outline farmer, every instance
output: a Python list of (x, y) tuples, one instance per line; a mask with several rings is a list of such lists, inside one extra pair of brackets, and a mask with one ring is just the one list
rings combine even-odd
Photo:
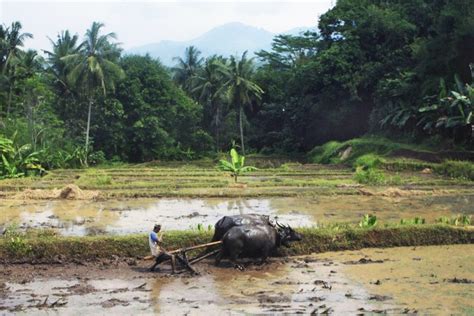
[(167, 253), (165, 249), (162, 246), (163, 232), (159, 232), (161, 231), (161, 225), (158, 224), (154, 226), (153, 230), (149, 235), (149, 244), (151, 253), (154, 258), (155, 256), (155, 263), (150, 269), (150, 271), (154, 271), (154, 270), (157, 266), (159, 264), (167, 260), (171, 259), (171, 255)]

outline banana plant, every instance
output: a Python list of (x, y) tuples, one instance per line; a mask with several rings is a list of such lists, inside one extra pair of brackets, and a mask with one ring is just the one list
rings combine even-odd
[(457, 91), (453, 90), (446, 94), (446, 88), (444, 82), (440, 84), (442, 93), (437, 103), (418, 109), (422, 116), (417, 125), (419, 126), (423, 125), (425, 130), (434, 129), (446, 129), (463, 127), (467, 126), (471, 126), (471, 133), (474, 133), (474, 84), (467, 84), (463, 85), (459, 78), (455, 77)]
[(377, 217), (374, 215), (369, 214), (365, 214), (362, 220), (360, 221), (359, 226), (363, 228), (368, 228), (373, 227), (377, 225)]
[(0, 136), (0, 178), (9, 178), (25, 176), (30, 171), (40, 173), (45, 171), (38, 158), (39, 152), (33, 151), (30, 144), (26, 144), (19, 147), (15, 146), (15, 142), (16, 132), (11, 140)]
[(238, 176), (246, 172), (257, 170), (257, 168), (252, 166), (244, 166), (245, 160), (245, 156), (239, 155), (237, 151), (233, 147), (230, 151), (231, 161), (224, 160), (220, 160), (218, 166), (219, 170), (230, 172), (232, 177), (234, 178), (235, 182), (237, 182)]

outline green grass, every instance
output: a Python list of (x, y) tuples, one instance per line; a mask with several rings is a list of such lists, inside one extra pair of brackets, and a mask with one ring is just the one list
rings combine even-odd
[[(410, 225), (393, 225), (385, 227), (362, 228), (345, 224), (347, 225), (333, 225), (323, 228), (306, 228), (298, 229), (303, 235), (303, 241), (294, 243), (291, 248), (281, 248), (280, 255), (302, 255), (317, 252), (358, 249), (369, 247), (390, 247), (474, 243), (474, 229), (467, 227), (458, 227), (440, 224)], [(109, 236), (77, 237), (61, 237), (48, 234), (9, 235), (0, 239), (0, 262), (6, 263), (21, 262), (54, 263), (59, 256), (62, 261), (72, 261), (79, 260), (92, 261), (103, 258), (122, 257), (142, 257), (149, 254), (147, 235)], [(213, 231), (203, 230), (197, 231), (173, 231), (167, 232), (164, 238), (167, 249), (171, 250), (183, 247), (205, 243), (211, 240)]]
[[(364, 154), (353, 161), (353, 166), (341, 165), (303, 164), (292, 162), (283, 164), (278, 167), (260, 169), (240, 177), (239, 181), (244, 184), (240, 187), (236, 187), (228, 173), (218, 171), (209, 161), (189, 163), (185, 162), (163, 164), (159, 162), (135, 165), (122, 165), (105, 168), (97, 167), (86, 169), (53, 170), (43, 177), (36, 177), (0, 180), (0, 197), (5, 198), (13, 197), (19, 192), (28, 189), (59, 189), (69, 184), (75, 184), (84, 190), (99, 190), (103, 198), (176, 197), (235, 197), (312, 196), (320, 194), (359, 194), (353, 187), (359, 183), (368, 186), (391, 186), (410, 185), (418, 188), (430, 186), (447, 190), (455, 186), (463, 186), (466, 190), (474, 184), (471, 179), (472, 163), (451, 162), (443, 164), (425, 163), (414, 160), (381, 156), (374, 154)], [(419, 172), (428, 166), (433, 172), (429, 174)]]
[[(396, 142), (387, 138), (375, 136), (364, 136), (364, 137), (348, 140), (343, 142), (331, 141), (321, 146), (316, 147), (308, 153), (307, 158), (309, 162), (326, 164), (343, 163), (352, 164), (360, 157), (369, 154), (376, 155), (382, 157), (386, 157), (398, 150), (406, 150), (412, 152), (423, 154), (434, 154), (436, 149), (417, 144)], [(347, 159), (341, 161), (341, 153), (351, 146), (351, 152)]]
[(353, 167), (357, 169), (359, 167), (365, 170), (372, 168), (379, 168), (385, 161), (386, 160), (377, 155), (373, 154), (366, 154), (361, 156), (356, 159), (353, 165)]
[[(385, 156), (398, 149), (414, 149), (416, 146), (409, 144), (405, 144), (394, 142), (386, 138), (367, 136), (365, 137), (352, 139), (344, 142), (331, 141), (321, 146), (315, 147), (308, 155), (308, 161), (315, 163), (321, 163), (325, 164), (332, 163), (351, 163), (355, 161), (360, 157), (367, 154)], [(341, 160), (340, 153), (349, 147), (353, 148), (348, 158), (344, 161)]]
[(474, 181), (474, 163), (467, 161), (455, 161), (449, 160), (435, 166), (434, 169), (436, 173), (450, 177), (455, 178)]

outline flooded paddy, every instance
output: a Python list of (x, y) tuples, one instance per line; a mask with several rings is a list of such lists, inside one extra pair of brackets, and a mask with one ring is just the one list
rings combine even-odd
[[(462, 314), (474, 313), (474, 245), (454, 245), (450, 246), (409, 247), (385, 249), (364, 249), (356, 251), (336, 252), (270, 260), (269, 264), (262, 266), (247, 264), (247, 269), (241, 272), (227, 266), (215, 267), (209, 262), (198, 265), (201, 276), (191, 277), (186, 275), (170, 276), (162, 272), (155, 273), (145, 272), (149, 262), (139, 262), (131, 266), (123, 262), (85, 266), (77, 265), (34, 266), (26, 265), (7, 265), (0, 268), (0, 314), (79, 314), (83, 315), (128, 313), (151, 314), (155, 313), (201, 315), (216, 313), (232, 314), (317, 313), (338, 314), (381, 313)], [(167, 272), (169, 267), (164, 266), (162, 271)]]
[(55, 228), (63, 235), (76, 236), (103, 234), (125, 234), (146, 232), (157, 222), (161, 222), (166, 230), (184, 230), (201, 228), (206, 230), (224, 215), (230, 215), (254, 213), (269, 215), (295, 227), (316, 226), (323, 224), (348, 222), (358, 223), (364, 214), (375, 214), (381, 222), (397, 222), (402, 218), (407, 219), (417, 217), (425, 218), (427, 222), (433, 222), (440, 217), (461, 214), (474, 215), (474, 195), (428, 195), (401, 197), (367, 196), (360, 195), (287, 198), (232, 199), (209, 198), (205, 199), (161, 199), (141, 198), (137, 199), (96, 201), (86, 200), (53, 200), (49, 201), (33, 200), (28, 201), (10, 200), (0, 200), (0, 226), (6, 226), (14, 223), (21, 228)]

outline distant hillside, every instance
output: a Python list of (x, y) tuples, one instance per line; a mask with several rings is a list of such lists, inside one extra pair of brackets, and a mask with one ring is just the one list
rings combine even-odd
[[(251, 56), (253, 53), (262, 49), (270, 49), (272, 40), (276, 34), (270, 32), (263, 29), (250, 26), (241, 23), (235, 22), (219, 26), (190, 41), (170, 41), (166, 40), (130, 49), (125, 52), (127, 54), (139, 54), (143, 55), (147, 53), (156, 58), (160, 59), (162, 63), (169, 66), (174, 65), (173, 58), (174, 57), (183, 55), (186, 47), (193, 45), (199, 49), (204, 57), (216, 54), (227, 56), (238, 54), (242, 54), (246, 49)], [(288, 34), (297, 34), (307, 29), (306, 27), (298, 27), (283, 33)]]

